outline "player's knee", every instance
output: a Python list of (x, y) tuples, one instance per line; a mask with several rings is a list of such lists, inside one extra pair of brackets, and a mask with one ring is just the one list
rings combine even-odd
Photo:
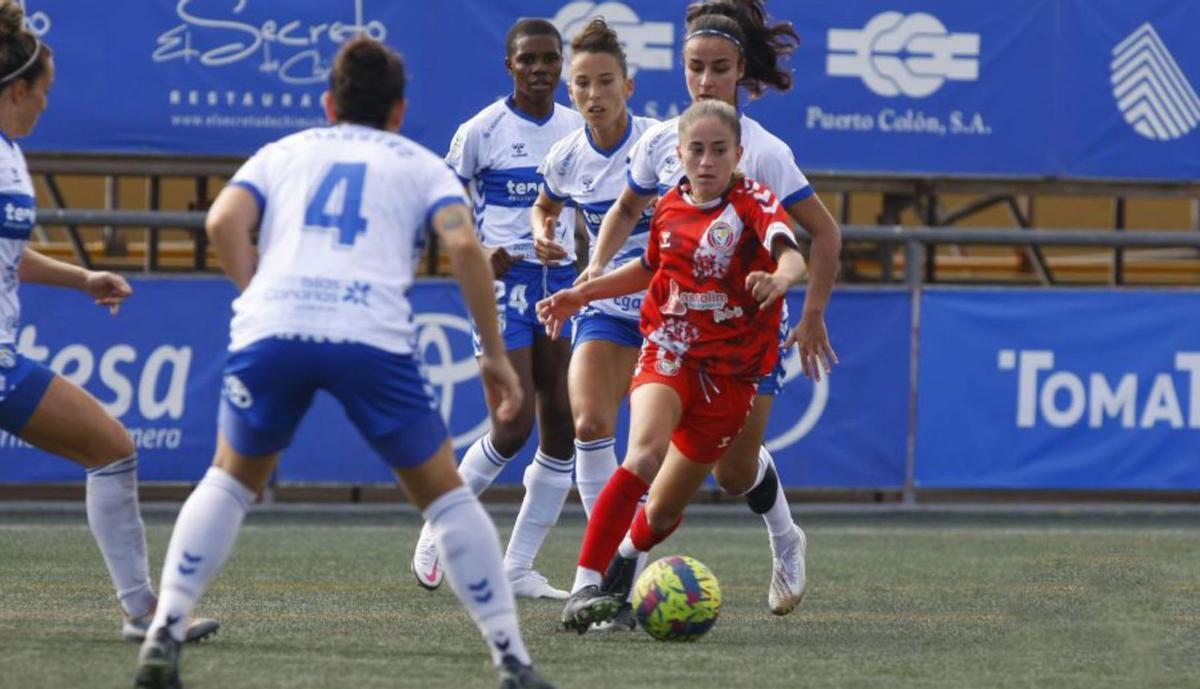
[(524, 446), (532, 431), (533, 421), (533, 414), (520, 413), (516, 419), (508, 422), (499, 422), (493, 418), (490, 434), (490, 439), (493, 447), (504, 457), (512, 457)]
[(748, 505), (752, 511), (758, 514), (765, 514), (774, 507), (778, 494), (779, 482), (774, 466), (768, 466), (761, 482), (746, 493), (745, 497)]
[(633, 473), (647, 483), (651, 483), (657, 474), (666, 451), (666, 446), (660, 449), (644, 445), (636, 445), (630, 447), (622, 464), (625, 469)]
[(81, 463), (89, 467), (101, 467), (132, 456), (136, 453), (136, 448), (127, 430), (118, 422), (113, 420), (111, 425), (101, 434), (91, 442), (80, 458)]
[(586, 442), (612, 437), (615, 432), (615, 425), (612, 420), (606, 418), (602, 415), (593, 413), (589, 411), (584, 411), (576, 416), (574, 423), (575, 436), (578, 440)]
[(753, 489), (757, 471), (740, 470), (718, 463), (718, 467), (714, 471), (714, 477), (720, 489), (724, 492), (731, 495), (742, 495)]

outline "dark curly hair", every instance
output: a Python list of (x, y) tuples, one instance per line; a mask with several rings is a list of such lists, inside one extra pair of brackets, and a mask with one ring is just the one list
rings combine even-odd
[(788, 21), (771, 22), (766, 12), (763, 0), (709, 0), (689, 5), (686, 15), (687, 35), (708, 31), (730, 35), (739, 43), (745, 65), (745, 73), (740, 83), (754, 97), (760, 96), (770, 87), (784, 93), (792, 87), (793, 80), (791, 69), (781, 64), (795, 52), (800, 40), (792, 23)]

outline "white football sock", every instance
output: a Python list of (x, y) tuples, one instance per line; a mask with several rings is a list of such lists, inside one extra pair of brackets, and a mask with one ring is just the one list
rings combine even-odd
[(137, 456), (133, 455), (104, 466), (88, 469), (86, 483), (86, 508), (89, 525), (105, 561), (123, 610), (131, 618), (143, 617), (154, 608), (155, 598), (150, 578), (144, 525), (140, 514), (137, 490)]
[(603, 580), (603, 573), (581, 566), (577, 568), (576, 576), (571, 589), (571, 593), (575, 593), (584, 587), (590, 585), (600, 586)]
[[(779, 553), (794, 542), (796, 537), (793, 528), (794, 523), (788, 502), (783, 490), (781, 481), (777, 481), (776, 498), (772, 507), (765, 513), (761, 515), (766, 523), (770, 537), (772, 552)], [(751, 490), (759, 485), (764, 477), (768, 466), (774, 466), (774, 461), (772, 456), (765, 447), (760, 447), (759, 454), (759, 471), (755, 484)], [(777, 477), (778, 470), (774, 469)]]
[(586, 515), (590, 516), (594, 505), (600, 493), (618, 466), (618, 462), (615, 450), (615, 438), (610, 437), (591, 441), (575, 440), (576, 456), (576, 484)]
[(183, 640), (188, 620), (199, 598), (221, 569), (231, 552), (244, 517), (254, 497), (254, 493), (222, 468), (211, 467), (180, 510), (169, 545), (163, 571), (159, 604), (149, 635), (166, 625), (175, 640)]
[(526, 492), (510, 538), (504, 560), (505, 569), (509, 572), (518, 572), (532, 569), (534, 560), (550, 528), (556, 524), (572, 484), (572, 474), (574, 470), (574, 457), (563, 460), (552, 458), (538, 450), (533, 461), (524, 473), (524, 484)]
[(491, 485), (502, 470), (513, 457), (504, 457), (492, 446), (489, 433), (480, 438), (468, 448), (458, 469), (458, 473), (472, 493), (477, 496), (481, 494)]
[(441, 496), (424, 510), (423, 515), (433, 532), (447, 578), (456, 595), (478, 627), (489, 645), (494, 663), (499, 664), (505, 655), (513, 655), (522, 663), (529, 665), (531, 661), (520, 634), (515, 601), (507, 578), (502, 568), (498, 535), (494, 525), (478, 501), (466, 487), (459, 487)]

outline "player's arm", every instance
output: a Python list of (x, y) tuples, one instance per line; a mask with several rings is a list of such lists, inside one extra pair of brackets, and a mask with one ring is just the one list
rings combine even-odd
[(831, 363), (837, 363), (837, 357), (831, 345), (824, 317), (836, 277), (841, 247), (841, 234), (837, 223), (816, 194), (787, 206), (788, 213), (812, 238), (808, 264), (809, 274), (802, 314), (798, 324), (788, 335), (786, 346), (799, 345), (804, 374), (819, 380), (823, 368), (827, 374), (831, 369)]
[(579, 283), (598, 277), (603, 274), (604, 267), (608, 264), (626, 242), (649, 204), (655, 197), (651, 195), (645, 197), (627, 186), (610, 208), (603, 219), (598, 233), (597, 242), (587, 269), (580, 277)]
[(470, 212), (464, 204), (453, 203), (436, 210), (430, 222), (449, 258), (451, 269), (459, 285), (480, 337), (483, 353), (479, 359), (480, 370), (489, 404), (499, 419), (506, 421), (514, 419), (521, 404), (522, 394), (517, 376), (506, 356), (505, 345), (499, 330), (493, 285), (493, 273), (481, 245), (475, 236)]
[(114, 314), (124, 300), (132, 294), (132, 289), (124, 278), (113, 273), (102, 271), (92, 271), (45, 256), (26, 246), (17, 270), (18, 276), (22, 282), (47, 285), (81, 290), (93, 297), (98, 305), (108, 306)]
[(654, 272), (641, 260), (628, 262), (612, 272), (560, 291), (538, 302), (536, 307), (539, 321), (546, 325), (548, 335), (553, 339), (557, 339), (563, 323), (591, 301), (644, 291), (649, 285)]
[(451, 270), (459, 284), (469, 311), (480, 333), (482, 349), (485, 355), (503, 355), (505, 348), (499, 332), (493, 285), (494, 279), (491, 268), (486, 259), (483, 248), (471, 230), (473, 226), (469, 211), (465, 205), (455, 203), (439, 209), (433, 216), (431, 224), (449, 258)]
[(260, 221), (260, 209), (258, 200), (248, 189), (237, 185), (227, 185), (219, 194), (207, 214), (205, 224), (206, 233), (215, 250), (224, 271), (240, 292), (247, 288), (256, 270), (259, 252), (252, 241), (252, 233)]
[(564, 202), (552, 198), (547, 191), (543, 188), (531, 209), (530, 215), (531, 231), (535, 241), (535, 253), (538, 259), (544, 263), (550, 264), (567, 259), (567, 254), (565, 248), (554, 240), (558, 219), (564, 207)]

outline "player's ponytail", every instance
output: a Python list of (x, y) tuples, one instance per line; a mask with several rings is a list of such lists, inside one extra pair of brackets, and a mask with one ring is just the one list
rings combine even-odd
[(0, 91), (18, 81), (34, 82), (46, 72), (48, 61), (52, 53), (48, 45), (44, 44), (31, 32), (26, 28), (24, 10), (15, 0), (0, 0)]
[(386, 127), (393, 107), (404, 98), (406, 77), (402, 57), (380, 42), (365, 36), (359, 36), (344, 43), (336, 57), (329, 78), (329, 92), (338, 121), (361, 124), (382, 129)]
[(796, 49), (799, 39), (792, 23), (787, 21), (770, 22), (764, 6), (764, 0), (710, 0), (688, 6), (686, 17), (688, 39), (696, 36), (713, 35), (725, 37), (737, 46), (742, 55), (745, 67), (744, 75), (740, 83), (754, 97), (760, 96), (769, 87), (782, 92), (789, 90), (793, 83), (792, 71), (782, 64)]

